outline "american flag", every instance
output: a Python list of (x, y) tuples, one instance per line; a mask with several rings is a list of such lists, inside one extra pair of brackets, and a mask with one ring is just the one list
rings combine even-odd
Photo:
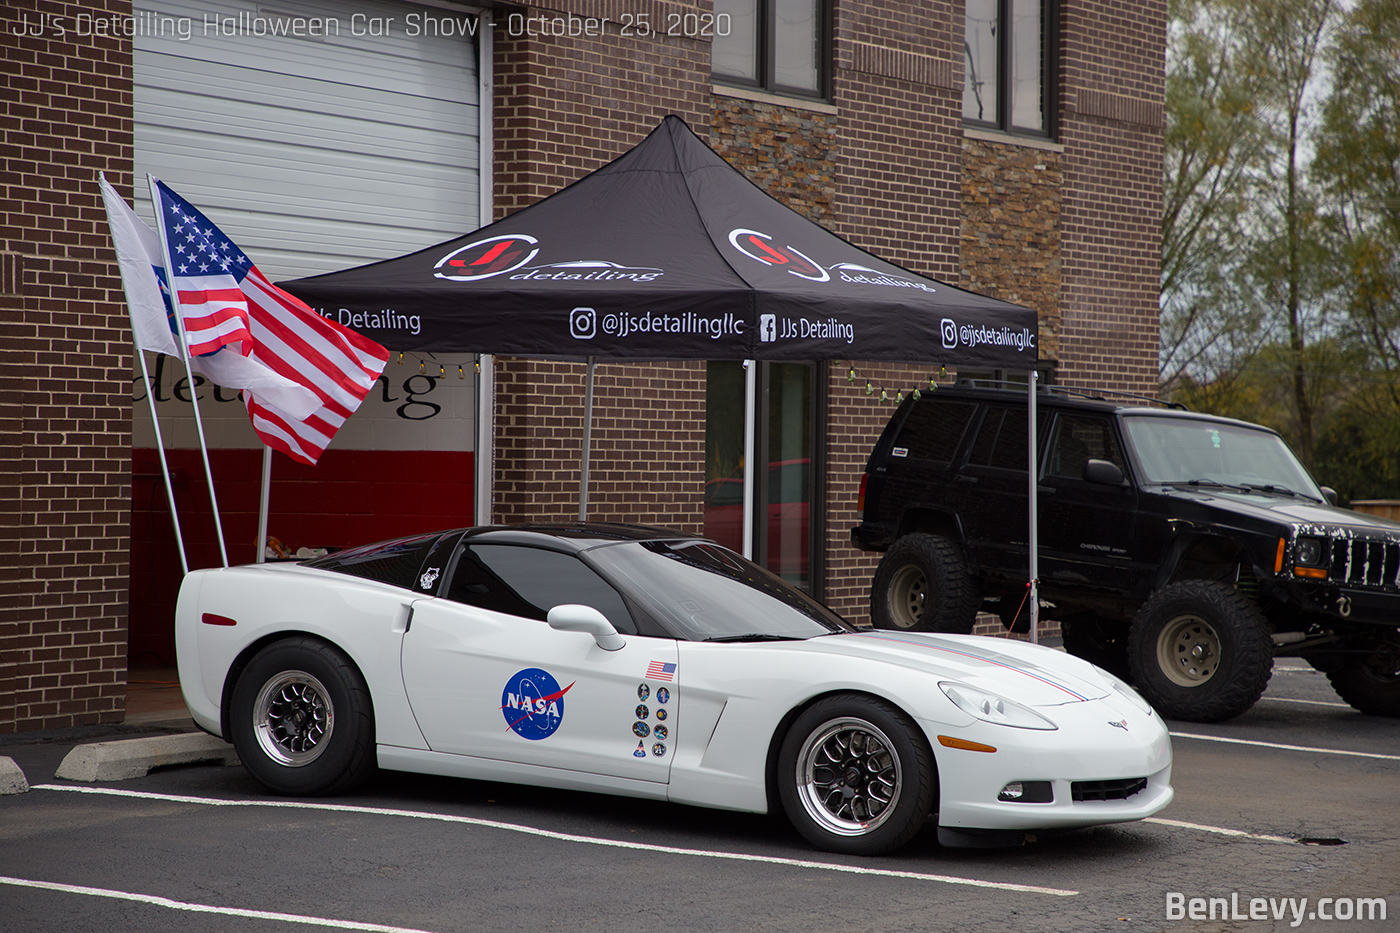
[(645, 679), (656, 680), (669, 681), (673, 680), (677, 664), (669, 662), (651, 661), (648, 666)]
[(302, 463), (314, 465), (346, 419), (358, 408), (388, 361), (389, 353), (383, 346), (316, 313), (302, 301), (273, 285), (219, 228), (162, 182), (155, 182), (170, 249), (174, 280), (191, 353), (200, 354), (239, 342), (242, 355), (311, 390), (320, 399), (320, 408), (301, 418), (248, 390), (243, 393), (252, 424), (264, 443)]

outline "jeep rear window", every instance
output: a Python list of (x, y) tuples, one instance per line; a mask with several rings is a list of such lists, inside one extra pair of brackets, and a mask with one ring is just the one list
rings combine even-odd
[(1025, 411), (1000, 408), (990, 408), (984, 418), (969, 459), (970, 464), (1007, 469), (1026, 470), (1028, 457), (1027, 420)]
[(958, 450), (975, 413), (977, 404), (970, 402), (945, 402), (926, 399), (913, 406), (895, 442), (895, 447), (906, 448), (910, 458), (946, 463), (950, 461)]

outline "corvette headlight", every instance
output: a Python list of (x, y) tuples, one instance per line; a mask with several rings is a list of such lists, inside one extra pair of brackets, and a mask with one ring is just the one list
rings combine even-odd
[(1057, 725), (1029, 708), (993, 693), (959, 683), (949, 682), (939, 682), (939, 688), (958, 708), (980, 720), (996, 724), (1018, 728), (1040, 730), (1057, 730)]
[(1135, 706), (1150, 716), (1155, 714), (1154, 709), (1136, 690), (1124, 681), (1106, 670), (1100, 668), (1096, 668), (1100, 675), (1114, 691), (1121, 695)]

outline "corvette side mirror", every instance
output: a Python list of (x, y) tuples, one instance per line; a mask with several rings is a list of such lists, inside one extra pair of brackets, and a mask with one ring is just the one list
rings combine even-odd
[(1096, 459), (1089, 459), (1085, 464), (1082, 475), (1084, 480), (1092, 483), (1113, 486), (1121, 486), (1124, 480), (1121, 469), (1115, 464), (1109, 461)]
[(550, 627), (559, 631), (571, 631), (591, 634), (600, 648), (609, 651), (620, 650), (625, 644), (625, 640), (601, 612), (592, 607), (579, 604), (561, 604), (550, 609), (547, 616), (547, 621)]

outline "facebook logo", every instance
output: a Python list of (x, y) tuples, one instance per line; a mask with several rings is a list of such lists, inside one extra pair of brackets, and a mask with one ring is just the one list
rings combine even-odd
[(759, 320), (759, 331), (760, 341), (766, 343), (776, 341), (777, 337), (776, 314), (761, 314)]

